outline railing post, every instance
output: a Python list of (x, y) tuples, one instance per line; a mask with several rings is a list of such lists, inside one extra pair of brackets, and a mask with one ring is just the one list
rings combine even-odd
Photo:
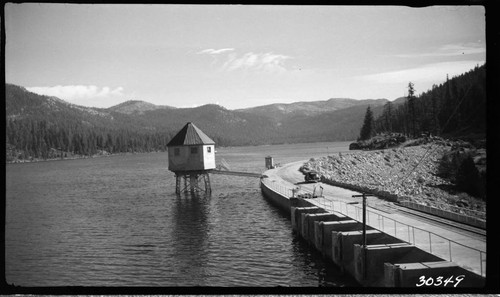
[(415, 232), (414, 231), (415, 229), (412, 225), (413, 233), (412, 231), (413, 235), (413, 244), (416, 245), (415, 236)]
[(483, 275), (483, 266), (482, 253), (483, 255), (482, 251), (479, 251), (480, 255), (480, 267), (481, 275)]
[(428, 232), (429, 236), (429, 243), (430, 249), (430, 253), (432, 253), (432, 247), (431, 238), (431, 234), (432, 233)]
[(448, 239), (449, 243), (449, 256), (450, 260), (448, 261), (452, 262), (451, 246), (451, 241), (449, 240)]
[[(363, 211), (362, 215), (363, 225), (363, 246), (366, 250), (366, 197), (367, 196), (363, 195)], [(364, 268), (366, 272), (366, 264)]]

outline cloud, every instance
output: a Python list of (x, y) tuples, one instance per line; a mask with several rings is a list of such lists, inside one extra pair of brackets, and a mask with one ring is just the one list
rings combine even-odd
[(243, 54), (236, 53), (234, 48), (228, 48), (214, 49), (210, 48), (199, 51), (197, 54), (204, 54), (212, 56), (212, 60), (211, 66), (220, 65), (220, 69), (223, 71), (248, 70), (271, 73), (286, 72), (285, 61), (291, 58), (290, 56), (275, 54), (271, 52), (265, 53), (256, 53), (250, 52)]
[(450, 44), (444, 45), (438, 48), (432, 52), (421, 53), (411, 54), (404, 54), (396, 55), (396, 57), (405, 58), (409, 58), (432, 57), (457, 56), (475, 54), (479, 54), (487, 52), (483, 44), (477, 43), (467, 43), (465, 44)]
[(251, 70), (267, 72), (283, 72), (287, 70), (284, 66), (286, 60), (292, 58), (285, 55), (269, 53), (257, 53), (249, 52), (239, 57), (235, 54), (230, 54), (227, 59), (225, 63), (222, 65), (222, 69), (228, 71), (232, 71), (240, 69), (245, 70)]
[(444, 62), (424, 65), (420, 67), (396, 71), (360, 76), (356, 77), (358, 79), (371, 82), (380, 83), (407, 83), (410, 81), (414, 82), (418, 81), (423, 82), (436, 82), (443, 81), (448, 74), (451, 77), (465, 73), (472, 69), (478, 65), (482, 65), (485, 61), (472, 61), (464, 61)]
[(200, 54), (219, 54), (227, 52), (234, 51), (234, 48), (223, 48), (221, 49), (206, 49), (199, 52), (197, 53)]
[(57, 85), (58, 86), (40, 87), (27, 87), (26, 89), (31, 92), (36, 93), (41, 95), (54, 96), (72, 103), (89, 106), (87, 105), (92, 104), (95, 106), (102, 105), (104, 99), (112, 99), (118, 97), (120, 98), (124, 96), (123, 91), (123, 87), (112, 88), (105, 86), (100, 88), (94, 85), (69, 85), (65, 86)]

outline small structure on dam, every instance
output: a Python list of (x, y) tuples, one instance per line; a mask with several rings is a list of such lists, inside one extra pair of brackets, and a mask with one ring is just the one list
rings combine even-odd
[(269, 156), (265, 157), (265, 165), (266, 169), (271, 169), (275, 168), (273, 157)]
[(211, 192), (211, 188), (209, 175), (209, 171), (216, 168), (215, 157), (215, 142), (191, 122), (188, 122), (171, 140), (167, 145), (168, 150), (169, 170), (175, 173), (176, 181), (176, 193), (179, 194), (190, 190), (191, 192), (198, 191)]

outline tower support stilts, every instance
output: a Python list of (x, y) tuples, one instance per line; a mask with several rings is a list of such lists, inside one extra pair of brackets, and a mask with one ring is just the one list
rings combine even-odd
[(176, 182), (176, 194), (184, 193), (189, 192), (200, 192), (211, 193), (211, 187), (209, 175), (208, 171), (184, 171), (182, 172), (175, 172)]

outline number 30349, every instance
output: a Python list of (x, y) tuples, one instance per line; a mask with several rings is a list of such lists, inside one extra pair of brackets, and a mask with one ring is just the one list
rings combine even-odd
[(437, 278), (431, 277), (425, 278), (427, 277), (423, 276), (419, 277), (419, 281), (416, 285), (417, 287), (424, 286), (444, 286), (444, 287), (450, 284), (451, 285), (452, 284), (455, 288), (465, 277), (465, 275), (459, 275), (455, 277), (453, 275), (445, 279), (443, 276), (435, 277)]

